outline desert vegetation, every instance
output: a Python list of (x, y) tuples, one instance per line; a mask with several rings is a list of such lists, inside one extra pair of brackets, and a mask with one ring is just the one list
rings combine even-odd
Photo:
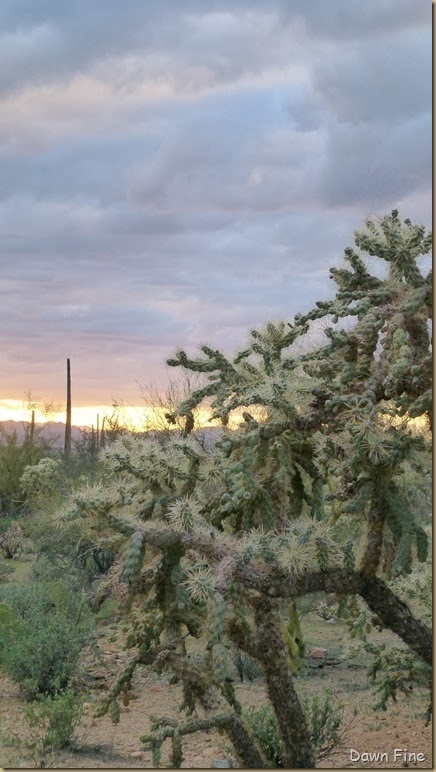
[[(90, 700), (83, 671), (100, 627), (109, 621), (125, 652), (118, 674), (106, 678), (104, 695), (91, 700), (95, 717), (108, 714), (116, 724), (126, 705), (135, 710), (131, 687), (139, 670), (162, 679), (181, 696), (178, 716), (154, 715), (138, 740), (154, 766), (184, 764), (186, 743), (194, 734), (217, 730), (233, 763), (246, 768), (310, 768), (326, 765), (343, 737), (342, 710), (327, 690), (305, 694), (307, 669), (326, 659), (321, 632), (316, 656), (308, 645), (308, 617), (333, 621), (347, 638), (343, 657), (364, 660), (377, 714), (417, 694), (423, 725), (431, 716), (431, 432), (432, 426), (431, 275), (421, 268), (431, 248), (431, 235), (394, 212), (355, 231), (355, 247), (346, 249), (342, 266), (330, 269), (336, 292), (307, 313), (251, 331), (246, 345), (229, 358), (205, 343), (195, 358), (179, 350), (167, 364), (194, 378), (197, 385), (167, 411), (168, 429), (139, 436), (108, 424), (99, 448), (89, 435), (67, 453), (52, 451), (30, 432), (22, 445), (7, 435), (0, 446), (1, 537), (0, 669), (21, 688), (30, 746), (38, 765), (47, 765), (47, 753), (71, 745), (84, 700)], [(196, 429), (196, 410), (207, 403), (220, 425), (211, 444)], [(258, 679), (263, 705), (248, 706), (239, 699), (238, 683)], [(17, 584), (10, 568), (19, 559), (29, 567), (26, 577)], [(229, 419), (238, 411), (243, 420), (238, 430), (229, 429)]]

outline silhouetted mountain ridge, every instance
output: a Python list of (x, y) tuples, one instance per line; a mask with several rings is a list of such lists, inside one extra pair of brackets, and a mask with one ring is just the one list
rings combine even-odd
[[(47, 440), (54, 449), (59, 449), (64, 447), (65, 430), (65, 423), (61, 422), (48, 422), (44, 424), (35, 424), (35, 430), (36, 436)], [(17, 440), (21, 443), (29, 429), (29, 423), (11, 420), (5, 421), (0, 421), (0, 444), (4, 436), (16, 432)], [(213, 447), (221, 431), (221, 427), (203, 427), (195, 431), (207, 449)], [(83, 431), (91, 431), (91, 427), (87, 426), (72, 426), (72, 440), (73, 444), (81, 440)], [(141, 436), (155, 436), (160, 433), (157, 431), (146, 432)]]

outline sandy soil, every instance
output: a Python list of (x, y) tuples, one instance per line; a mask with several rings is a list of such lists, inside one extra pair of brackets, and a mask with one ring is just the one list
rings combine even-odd
[[(341, 747), (331, 757), (318, 764), (324, 768), (432, 768), (431, 749), (431, 727), (424, 727), (422, 695), (413, 693), (383, 714), (375, 713), (372, 708), (374, 701), (367, 683), (364, 666), (350, 665), (343, 661), (340, 665), (311, 670), (300, 682), (300, 691), (311, 696), (322, 693), (328, 687), (344, 706), (346, 730)], [(128, 653), (124, 652), (107, 629), (94, 645), (94, 654), (88, 653), (85, 677), (89, 695), (84, 707), (83, 726), (78, 730), (74, 749), (57, 754), (47, 761), (47, 766), (59, 768), (152, 768), (151, 754), (142, 750), (139, 737), (148, 731), (150, 716), (154, 715), (177, 718), (181, 692), (179, 686), (170, 686), (166, 680), (142, 669), (134, 675), (131, 704), (121, 708), (120, 724), (113, 725), (108, 717), (93, 718), (93, 712), (98, 701), (104, 694)], [(5, 676), (0, 681), (1, 700), (0, 705), (0, 763), (2, 767), (17, 768), (34, 767), (35, 763), (20, 743), (26, 736), (23, 714), (23, 701), (18, 688)], [(184, 746), (184, 768), (210, 768), (213, 760), (230, 758), (225, 739), (217, 733), (212, 731), (190, 736)], [(264, 687), (261, 680), (236, 685), (237, 696), (244, 706), (260, 706), (264, 701)], [(388, 755), (388, 760), (370, 761), (364, 755), (356, 762), (350, 761), (350, 748), (361, 754), (383, 752)], [(408, 761), (407, 755), (394, 760), (394, 748), (425, 754), (424, 762)], [(169, 747), (161, 760), (168, 764)], [(335, 630), (330, 633), (334, 639)]]

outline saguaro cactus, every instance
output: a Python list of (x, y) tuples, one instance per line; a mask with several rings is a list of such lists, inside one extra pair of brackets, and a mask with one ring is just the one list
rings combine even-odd
[(67, 358), (67, 393), (66, 416), (65, 437), (65, 441), (64, 450), (67, 457), (71, 456), (71, 389), (71, 377), (70, 360), (71, 359)]

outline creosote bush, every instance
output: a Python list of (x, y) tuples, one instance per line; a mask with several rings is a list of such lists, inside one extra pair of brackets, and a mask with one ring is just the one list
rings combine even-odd
[[(325, 690), (321, 698), (317, 697), (303, 702), (304, 709), (307, 716), (309, 737), (315, 752), (316, 760), (322, 760), (332, 754), (338, 747), (342, 741), (343, 717), (343, 709), (341, 705), (337, 705), (329, 691)], [(279, 732), (276, 718), (270, 705), (266, 704), (258, 708), (250, 708), (244, 712), (244, 716), (255, 739), (259, 744), (270, 767), (275, 768), (283, 767), (283, 757)]]
[(91, 619), (85, 598), (73, 594), (66, 584), (59, 582), (48, 584), (34, 584), (21, 587), (15, 586), (2, 586), (1, 597), (4, 609), (3, 622), (0, 617), (0, 666), (18, 684), (29, 699), (34, 699), (41, 695), (53, 696), (66, 689), (76, 673), (80, 653), (86, 641), (91, 624)]
[(37, 766), (45, 766), (44, 761), (50, 752), (63, 750), (71, 746), (74, 740), (75, 731), (81, 722), (83, 699), (70, 688), (52, 695), (41, 695), (34, 701), (24, 706), (24, 715), (29, 731), (29, 736), (26, 741), (27, 748)]

